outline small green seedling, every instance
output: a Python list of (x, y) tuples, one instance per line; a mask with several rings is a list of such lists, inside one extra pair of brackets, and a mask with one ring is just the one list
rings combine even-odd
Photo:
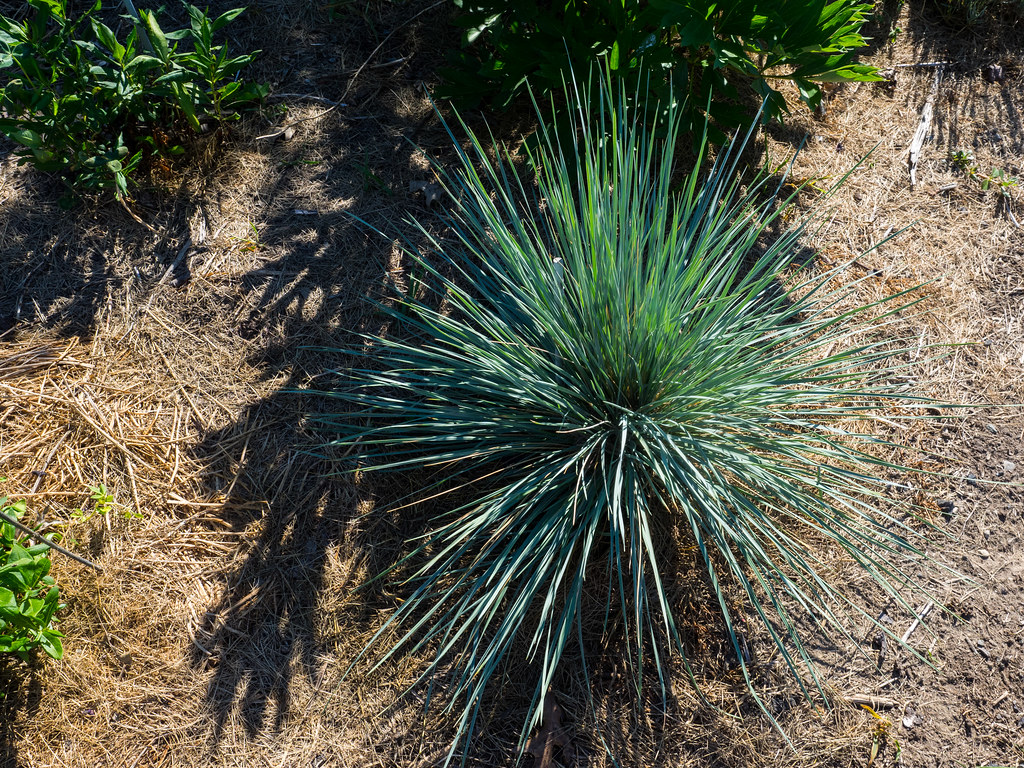
[(881, 752), (890, 741), (894, 749), (894, 760), (898, 765), (902, 752), (901, 744), (893, 735), (893, 722), (878, 713), (868, 705), (862, 704), (863, 709), (874, 718), (875, 722), (872, 732), (872, 743), (866, 768), (871, 768)]
[[(106, 517), (118, 506), (113, 495), (103, 483), (96, 486), (89, 486), (90, 496), (92, 503), (92, 508), (88, 511), (78, 508), (72, 512), (71, 518), (78, 522), (84, 522), (96, 515)], [(144, 517), (143, 513), (125, 506), (123, 513), (124, 519), (140, 519)]]
[(238, 243), (238, 247), (245, 252), (256, 252), (264, 248), (260, 238), (260, 233), (255, 223), (249, 222), (249, 234), (242, 237), (231, 237), (231, 239)]
[(965, 149), (959, 149), (950, 151), (949, 160), (957, 169), (963, 172), (968, 172), (968, 169), (975, 168), (974, 162), (975, 160), (973, 153), (969, 150)]
[(374, 190), (381, 192), (389, 196), (393, 195), (393, 192), (386, 182), (377, 174), (372, 170), (368, 153), (365, 153), (363, 161), (356, 166), (359, 171), (362, 178), (362, 190), (365, 195)]
[(109, 493), (105, 485), (101, 484), (97, 486), (89, 486), (90, 496), (92, 503), (92, 508), (88, 510), (80, 508), (75, 509), (71, 515), (72, 520), (79, 522), (86, 522), (96, 515), (103, 517), (107, 516), (113, 510), (115, 505), (114, 496)]
[(1019, 186), (1019, 180), (1007, 174), (1004, 169), (996, 168), (987, 174), (981, 171), (975, 160), (973, 153), (969, 150), (963, 149), (958, 149), (949, 153), (949, 161), (956, 169), (962, 172), (970, 178), (977, 180), (980, 184), (982, 189), (987, 191), (991, 188), (997, 189), (1003, 197), (1010, 197), (1010, 190)]
[(996, 168), (987, 174), (980, 170), (971, 151), (966, 149), (957, 149), (949, 153), (949, 162), (958, 170), (979, 183), (983, 191), (994, 189), (999, 192), (999, 199), (1004, 209), (1015, 225), (1020, 226), (1012, 210), (1013, 195), (1011, 191), (1020, 186), (1020, 181), (1015, 177), (1008, 175), (1004, 169)]
[(1019, 186), (1019, 181), (1014, 177), (1009, 176), (1003, 169), (993, 169), (992, 173), (986, 176), (981, 179), (981, 184), (983, 191), (994, 187), (1004, 197), (1010, 197), (1010, 190)]

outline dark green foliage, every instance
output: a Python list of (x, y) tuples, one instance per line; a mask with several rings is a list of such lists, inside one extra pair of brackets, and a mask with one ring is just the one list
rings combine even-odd
[(447, 81), (440, 94), (466, 106), (485, 101), (502, 108), (523, 94), (528, 84), (538, 95), (560, 90), (570, 68), (583, 73), (596, 60), (634, 87), (639, 79), (652, 104), (689, 100), (692, 125), (703, 126), (699, 114), (711, 99), (710, 116), (718, 128), (728, 131), (747, 121), (748, 111), (735, 103), (739, 83), (748, 83), (766, 104), (765, 118), (777, 117), (789, 110), (785, 98), (772, 84), (785, 78), (797, 83), (801, 99), (813, 108), (821, 100), (821, 82), (879, 79), (874, 68), (854, 63), (854, 51), (866, 43), (859, 32), (873, 5), (855, 0), (735, 0), (715, 4), (707, 0), (570, 0), (553, 4), (536, 0), (454, 0), (463, 11), (456, 22), (464, 29), (464, 46), (445, 75)]
[[(42, 543), (27, 547), (14, 526), (0, 519), (0, 653), (14, 653), (26, 661), (33, 649), (40, 648), (53, 658), (60, 659), (63, 654), (61, 639), (63, 635), (52, 627), (55, 612), (61, 608), (58, 589), (49, 573), (50, 569), (49, 547)], [(9, 503), (7, 497), (0, 497), (0, 511), (17, 520), (25, 515), (26, 509), (24, 501)]]
[(22, 162), (30, 162), (42, 170), (58, 173), (77, 189), (113, 189), (119, 197), (127, 197), (129, 178), (143, 160), (184, 153), (182, 135), (202, 130), (201, 120), (223, 121), (237, 117), (236, 108), (265, 96), (268, 88), (234, 79), (258, 52), (232, 57), (224, 46), (213, 44), (213, 36), (243, 11), (235, 8), (212, 21), (202, 10), (186, 4), (192, 25), (188, 28), (165, 34), (152, 11), (140, 11), (140, 25), (132, 25), (123, 40), (97, 18), (101, 0), (74, 20), (66, 15), (66, 0), (26, 0), (32, 9), (25, 23), (0, 16), (0, 72), (9, 78), (0, 90), (0, 130), (18, 144)]

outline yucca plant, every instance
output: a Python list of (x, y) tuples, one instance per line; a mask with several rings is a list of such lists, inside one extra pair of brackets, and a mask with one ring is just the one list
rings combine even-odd
[(373, 642), (401, 623), (400, 639), (383, 654), (429, 648), (434, 655), (421, 680), (439, 679), (449, 707), (457, 708), (462, 736), (472, 731), (485, 692), (513, 648), (525, 650), (537, 666), (536, 689), (523, 735), (535, 725), (567, 643), (583, 639), (585, 593), (603, 602), (639, 676), (645, 654), (661, 675), (667, 653), (685, 651), (661, 565), (672, 540), (684, 540), (700, 554), (747, 684), (754, 685), (738, 626), (744, 615), (762, 623), (788, 666), (809, 692), (818, 680), (797, 617), (810, 616), (812, 627), (849, 636), (851, 620), (874, 621), (822, 564), (820, 553), (831, 548), (865, 570), (887, 596), (910, 610), (911, 564), (921, 559), (912, 507), (894, 508), (900, 475), (877, 418), (916, 418), (923, 401), (905, 390), (907, 357), (894, 332), (911, 301), (904, 297), (858, 306), (843, 267), (823, 271), (793, 264), (818, 218), (800, 218), (788, 228), (780, 226), (794, 199), (778, 200), (778, 175), (763, 173), (740, 185), (738, 140), (702, 169), (679, 175), (672, 161), (679, 110), (667, 106), (668, 135), (654, 139), (626, 105), (635, 101), (606, 84), (589, 93), (569, 89), (579, 117), (571, 141), (550, 131), (527, 167), (538, 169), (535, 181), (522, 181), (507, 154), (495, 161), (472, 132), (456, 170), (441, 174), (453, 205), (443, 240), (420, 227), (430, 257), (409, 244), (406, 254), (423, 276), (417, 287), (378, 307), (393, 320), (388, 335), (365, 337), (366, 369), (344, 372), (349, 382), (330, 394), (345, 407), (327, 422), (363, 470), (442, 473), (458, 507), (443, 512), (410, 557), (420, 559), (406, 597)]

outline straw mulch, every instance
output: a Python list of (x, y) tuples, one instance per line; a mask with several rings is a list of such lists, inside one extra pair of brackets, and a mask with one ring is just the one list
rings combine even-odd
[[(0, 158), (0, 475), (0, 495), (27, 499), (32, 519), (103, 570), (52, 556), (67, 607), (60, 614), (67, 650), (62, 662), (0, 663), (0, 766), (432, 766), (444, 761), (454, 717), (425, 707), (425, 691), (398, 698), (424, 661), (403, 656), (373, 673), (365, 663), (342, 675), (402, 597), (392, 581), (355, 588), (394, 562), (433, 510), (426, 505), (403, 506), (417, 479), (340, 477), (310, 418), (332, 406), (302, 390), (333, 386), (350, 359), (324, 350), (357, 344), (356, 331), (382, 329), (366, 297), (379, 298), (404, 281), (404, 266), (388, 240), (369, 233), (351, 214), (390, 235), (415, 236), (403, 220), (414, 215), (440, 233), (443, 222), (409, 186), (430, 179), (417, 143), (445, 161), (448, 141), (425, 95), (452, 36), (446, 9), (429, 2), (317, 6), (272, 1), (240, 17), (235, 44), (264, 49), (255, 75), (290, 97), (208, 142), (196, 165), (173, 168), (135, 201), (142, 228), (122, 208), (85, 205), (69, 216), (56, 207), (61, 190), (45, 177)], [(569, 744), (555, 755), (558, 765), (610, 766), (609, 748), (625, 766), (937, 766), (1024, 761), (1018, 723), (1024, 695), (1019, 669), (1023, 631), (1016, 608), (1024, 599), (1020, 486), (970, 483), (969, 479), (1019, 483), (1024, 420), (1020, 408), (963, 409), (948, 418), (898, 433), (913, 447), (931, 452), (947, 476), (920, 490), (923, 499), (956, 505), (943, 525), (956, 541), (935, 540), (936, 556), (976, 579), (973, 587), (948, 579), (929, 583), (951, 611), (914, 630), (913, 642), (938, 663), (935, 671), (894, 652), (881, 659), (866, 636), (862, 648), (821, 648), (832, 710), (809, 704), (766, 657), (758, 685), (792, 741), (789, 745), (751, 705), (701, 587), (686, 585), (687, 557), (679, 559), (681, 613), (712, 708), (699, 703), (675, 668), (668, 703), (655, 684), (633, 691), (620, 649), (608, 647), (588, 678), (569, 658), (555, 692)], [(921, 340), (913, 382), (932, 396), (970, 405), (1024, 403), (1023, 231), (995, 193), (960, 175), (947, 161), (948, 151), (970, 145), (980, 166), (1021, 174), (1024, 134), (1016, 108), (1024, 89), (1020, 48), (952, 34), (915, 2), (891, 22), (903, 30), (892, 44), (877, 43), (872, 61), (892, 73), (892, 83), (838, 88), (820, 119), (800, 112), (764, 139), (773, 158), (787, 158), (805, 136), (808, 143), (792, 170), (805, 204), (872, 150), (834, 199), (832, 216), (813, 244), (826, 266), (870, 249), (850, 269), (850, 281), (867, 301), (927, 282), (920, 314), (904, 318), (903, 330)], [(470, 744), (469, 765), (512, 765), (532, 668), (516, 661), (483, 713), (488, 724)], [(934, 125), (911, 190), (906, 153), (936, 71), (916, 64), (949, 59), (937, 90)], [(94, 515), (89, 488), (103, 484), (115, 498), (112, 510)], [(500, 118), (495, 133), (516, 142), (521, 118)], [(995, 61), (1005, 66), (1005, 80), (989, 83), (979, 73)], [(292, 139), (258, 139), (294, 123)], [(851, 574), (850, 587), (871, 599), (870, 588)], [(334, 110), (303, 94), (346, 102)], [(952, 344), (940, 358), (928, 352), (934, 344)]]

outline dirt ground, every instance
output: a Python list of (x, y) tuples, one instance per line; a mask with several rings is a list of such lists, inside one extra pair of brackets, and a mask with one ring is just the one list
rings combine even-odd
[[(360, 330), (378, 330), (365, 300), (402, 281), (403, 266), (390, 241), (355, 223), (351, 213), (392, 236), (411, 232), (410, 216), (441, 232), (440, 216), (409, 183), (431, 180), (421, 147), (443, 162), (452, 152), (427, 98), (445, 47), (457, 44), (446, 2), (314, 2), (258, 1), (234, 24), (233, 44), (264, 49), (252, 76), (273, 85), (268, 107), (203, 146), (203, 164), (170, 169), (136, 196), (137, 223), (120, 206), (91, 204), (62, 212), (57, 182), (16, 164), (8, 144), (0, 144), (0, 473), (0, 494), (27, 499), (37, 521), (63, 532), (102, 573), (54, 555), (54, 572), (66, 598), (64, 661), (0, 662), (0, 766), (247, 766), (439, 766), (453, 732), (451, 715), (424, 709), (423, 691), (398, 698), (423, 663), (414, 657), (342, 674), (399, 599), (386, 587), (354, 589), (392, 561), (428, 510), (389, 505), (409, 491), (398, 482), (338, 476), (312, 420), (330, 404), (301, 390), (329, 385), (345, 357), (325, 350), (353, 345)], [(934, 557), (973, 579), (929, 576), (938, 605), (921, 627), (889, 607), (894, 629), (933, 663), (928, 666), (858, 630), (861, 647), (821, 649), (831, 708), (804, 702), (793, 683), (766, 667), (757, 682), (792, 741), (789, 745), (751, 705), (698, 594), (688, 620), (702, 652), (696, 661), (716, 710), (700, 704), (679, 674), (670, 701), (628, 691), (613, 648), (588, 678), (569, 660), (555, 690), (569, 744), (554, 755), (565, 766), (622, 766), (965, 768), (1024, 765), (1024, 454), (1024, 332), (1024, 190), (1010, 188), (1008, 200), (953, 168), (948, 153), (969, 148), (981, 169), (1023, 174), (1024, 26), (964, 31), (939, 22), (931, 5), (907, 1), (882, 12), (868, 59), (888, 73), (887, 83), (840, 86), (817, 117), (799, 109), (764, 139), (771, 158), (785, 159), (804, 141), (794, 174), (811, 182), (802, 204), (868, 155), (835, 198), (832, 219), (811, 244), (826, 264), (872, 249), (854, 265), (866, 300), (925, 283), (923, 313), (911, 321), (921, 344), (955, 344), (941, 360), (922, 355), (912, 373), (923, 392), (965, 407), (905, 433), (906, 443), (939, 456), (942, 474), (922, 491), (935, 505)], [(510, 668), (470, 746), (468, 766), (511, 765), (528, 695), (527, 668)], [(927, 101), (934, 111), (911, 188), (908, 171), (909, 147)], [(89, 487), (102, 483), (115, 495), (115, 509), (82, 522), (73, 513), (90, 509)], [(495, 135), (515, 141), (523, 121), (499, 116)], [(294, 124), (292, 138), (260, 138)], [(849, 588), (872, 598), (852, 570)]]

